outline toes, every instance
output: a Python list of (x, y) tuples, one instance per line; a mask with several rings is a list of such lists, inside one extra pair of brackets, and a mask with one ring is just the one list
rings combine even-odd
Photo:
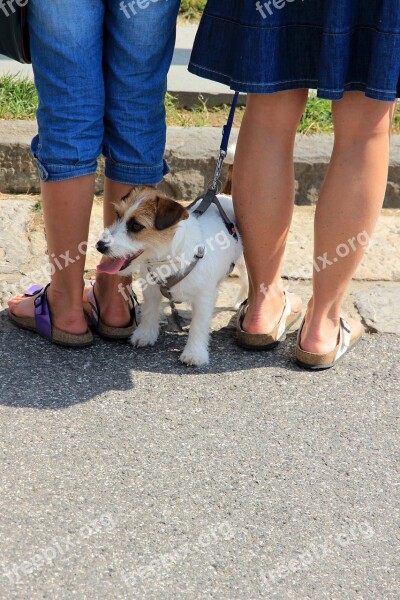
[(21, 296), (16, 296), (12, 298), (8, 301), (8, 307), (10, 311), (14, 316), (19, 317), (30, 317), (34, 315), (34, 309), (33, 300), (23, 295), (19, 295)]
[(21, 294), (13, 297), (8, 300), (8, 306), (13, 306), (19, 304), (25, 297), (25, 296)]

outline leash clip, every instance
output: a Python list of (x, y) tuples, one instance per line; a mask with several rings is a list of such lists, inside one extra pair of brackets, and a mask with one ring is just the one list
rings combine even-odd
[(216, 167), (213, 179), (212, 180), (209, 187), (212, 191), (217, 192), (218, 188), (218, 184), (220, 184), (220, 176), (221, 174), (224, 161), (227, 155), (227, 153), (224, 149), (220, 149)]

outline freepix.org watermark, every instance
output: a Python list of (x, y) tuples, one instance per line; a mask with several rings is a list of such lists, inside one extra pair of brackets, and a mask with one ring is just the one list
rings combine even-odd
[(27, 577), (48, 566), (52, 567), (55, 561), (65, 559), (84, 542), (93, 536), (102, 534), (115, 529), (116, 524), (110, 514), (103, 514), (98, 518), (82, 526), (74, 535), (70, 535), (53, 539), (47, 546), (36, 551), (36, 553), (30, 556), (25, 560), (19, 563), (15, 563), (3, 570), (3, 575), (14, 585), (20, 584)]
[(320, 564), (330, 560), (342, 550), (371, 539), (375, 536), (375, 531), (367, 521), (358, 523), (354, 523), (351, 527), (344, 531), (337, 532), (318, 542), (316, 541), (310, 544), (300, 553), (298, 553), (290, 559), (279, 563), (267, 571), (263, 570), (260, 571), (260, 576), (262, 580), (264, 589), (269, 592), (275, 592), (277, 586), (283, 583), (285, 579), (291, 579), (296, 573), (308, 571)]
[[(264, 2), (258, 1), (255, 4), (255, 9), (259, 12), (263, 19), (266, 19), (274, 14), (275, 10), (280, 10), (284, 8), (288, 3), (291, 4), (296, 0), (268, 0)], [(305, 0), (301, 0), (302, 2)]]
[(141, 11), (145, 10), (152, 4), (160, 2), (162, 0), (131, 0), (130, 2), (126, 2), (123, 0), (120, 3), (120, 9), (124, 14), (127, 19), (129, 19), (133, 16), (135, 16)]
[(25, 7), (28, 3), (28, 0), (0, 0), (0, 9), (4, 14), (7, 17), (16, 12), (16, 6), (20, 7), (21, 8)]
[(127, 586), (137, 587), (146, 583), (146, 580), (160, 580), (167, 576), (175, 568), (197, 552), (202, 552), (213, 544), (231, 540), (235, 537), (235, 528), (228, 522), (222, 522), (211, 526), (199, 536), (194, 544), (185, 543), (170, 552), (154, 557), (152, 561), (144, 565), (140, 566), (135, 571), (126, 572), (123, 576), (123, 580)]

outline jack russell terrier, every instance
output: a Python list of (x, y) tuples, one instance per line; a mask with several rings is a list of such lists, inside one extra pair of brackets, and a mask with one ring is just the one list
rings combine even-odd
[[(128, 276), (140, 267), (141, 278), (139, 283), (143, 291), (143, 303), (140, 322), (130, 340), (134, 347), (154, 346), (159, 334), (160, 307), (163, 296), (175, 302), (188, 302), (192, 308), (192, 318), (187, 343), (180, 357), (181, 362), (198, 367), (207, 364), (209, 360), (208, 346), (210, 325), (217, 297), (218, 286), (236, 264), (239, 272), (240, 292), (238, 304), (247, 297), (247, 276), (243, 256), (243, 249), (240, 236), (234, 237), (230, 235), (216, 206), (212, 204), (204, 214), (199, 217), (193, 213), (200, 202), (187, 208), (152, 187), (136, 187), (116, 205), (117, 219), (111, 227), (104, 231), (96, 248), (106, 257), (98, 267), (98, 272)], [(222, 193), (218, 199), (229, 220), (235, 222), (234, 210), (231, 197)]]

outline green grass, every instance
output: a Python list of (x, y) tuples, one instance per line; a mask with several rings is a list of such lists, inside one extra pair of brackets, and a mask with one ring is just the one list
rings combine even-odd
[[(22, 80), (10, 76), (0, 77), (0, 119), (34, 119), (38, 100), (33, 83), (27, 80)], [(190, 109), (184, 109), (180, 108), (176, 99), (168, 93), (166, 99), (167, 121), (168, 125), (186, 127), (190, 126), (199, 127), (207, 126), (220, 127), (225, 124), (229, 111), (229, 106), (209, 108), (206, 101), (200, 96), (197, 105)], [(333, 129), (331, 113), (331, 103), (326, 100), (322, 100), (313, 96), (308, 101), (305, 112), (301, 120), (298, 131), (304, 134), (333, 133)], [(400, 134), (400, 102), (395, 113), (394, 132)], [(234, 126), (239, 127), (241, 123), (244, 113), (243, 107), (239, 107), (236, 114)]]
[(5, 76), (0, 78), (0, 118), (5, 119), (34, 119), (38, 101), (35, 88), (33, 83), (24, 79), (20, 79), (10, 76)]
[(308, 134), (331, 133), (333, 129), (331, 107), (331, 102), (329, 101), (320, 99), (316, 97), (309, 97), (306, 108), (298, 128), (299, 133)]
[(40, 197), (35, 203), (32, 209), (35, 212), (41, 212), (42, 210), (42, 200)]
[[(176, 98), (170, 94), (167, 94), (166, 99), (167, 125), (172, 126), (188, 127), (221, 126), (225, 123), (229, 112), (229, 107), (225, 105), (211, 108), (208, 108), (207, 103), (200, 95), (198, 99), (198, 104), (189, 109), (185, 109), (180, 107)], [(241, 120), (244, 113), (244, 109), (239, 107), (236, 114), (234, 126), (240, 126)]]
[(187, 21), (193, 21), (199, 19), (204, 8), (206, 4), (206, 0), (182, 0), (181, 5), (180, 11), (179, 13), (182, 18)]

